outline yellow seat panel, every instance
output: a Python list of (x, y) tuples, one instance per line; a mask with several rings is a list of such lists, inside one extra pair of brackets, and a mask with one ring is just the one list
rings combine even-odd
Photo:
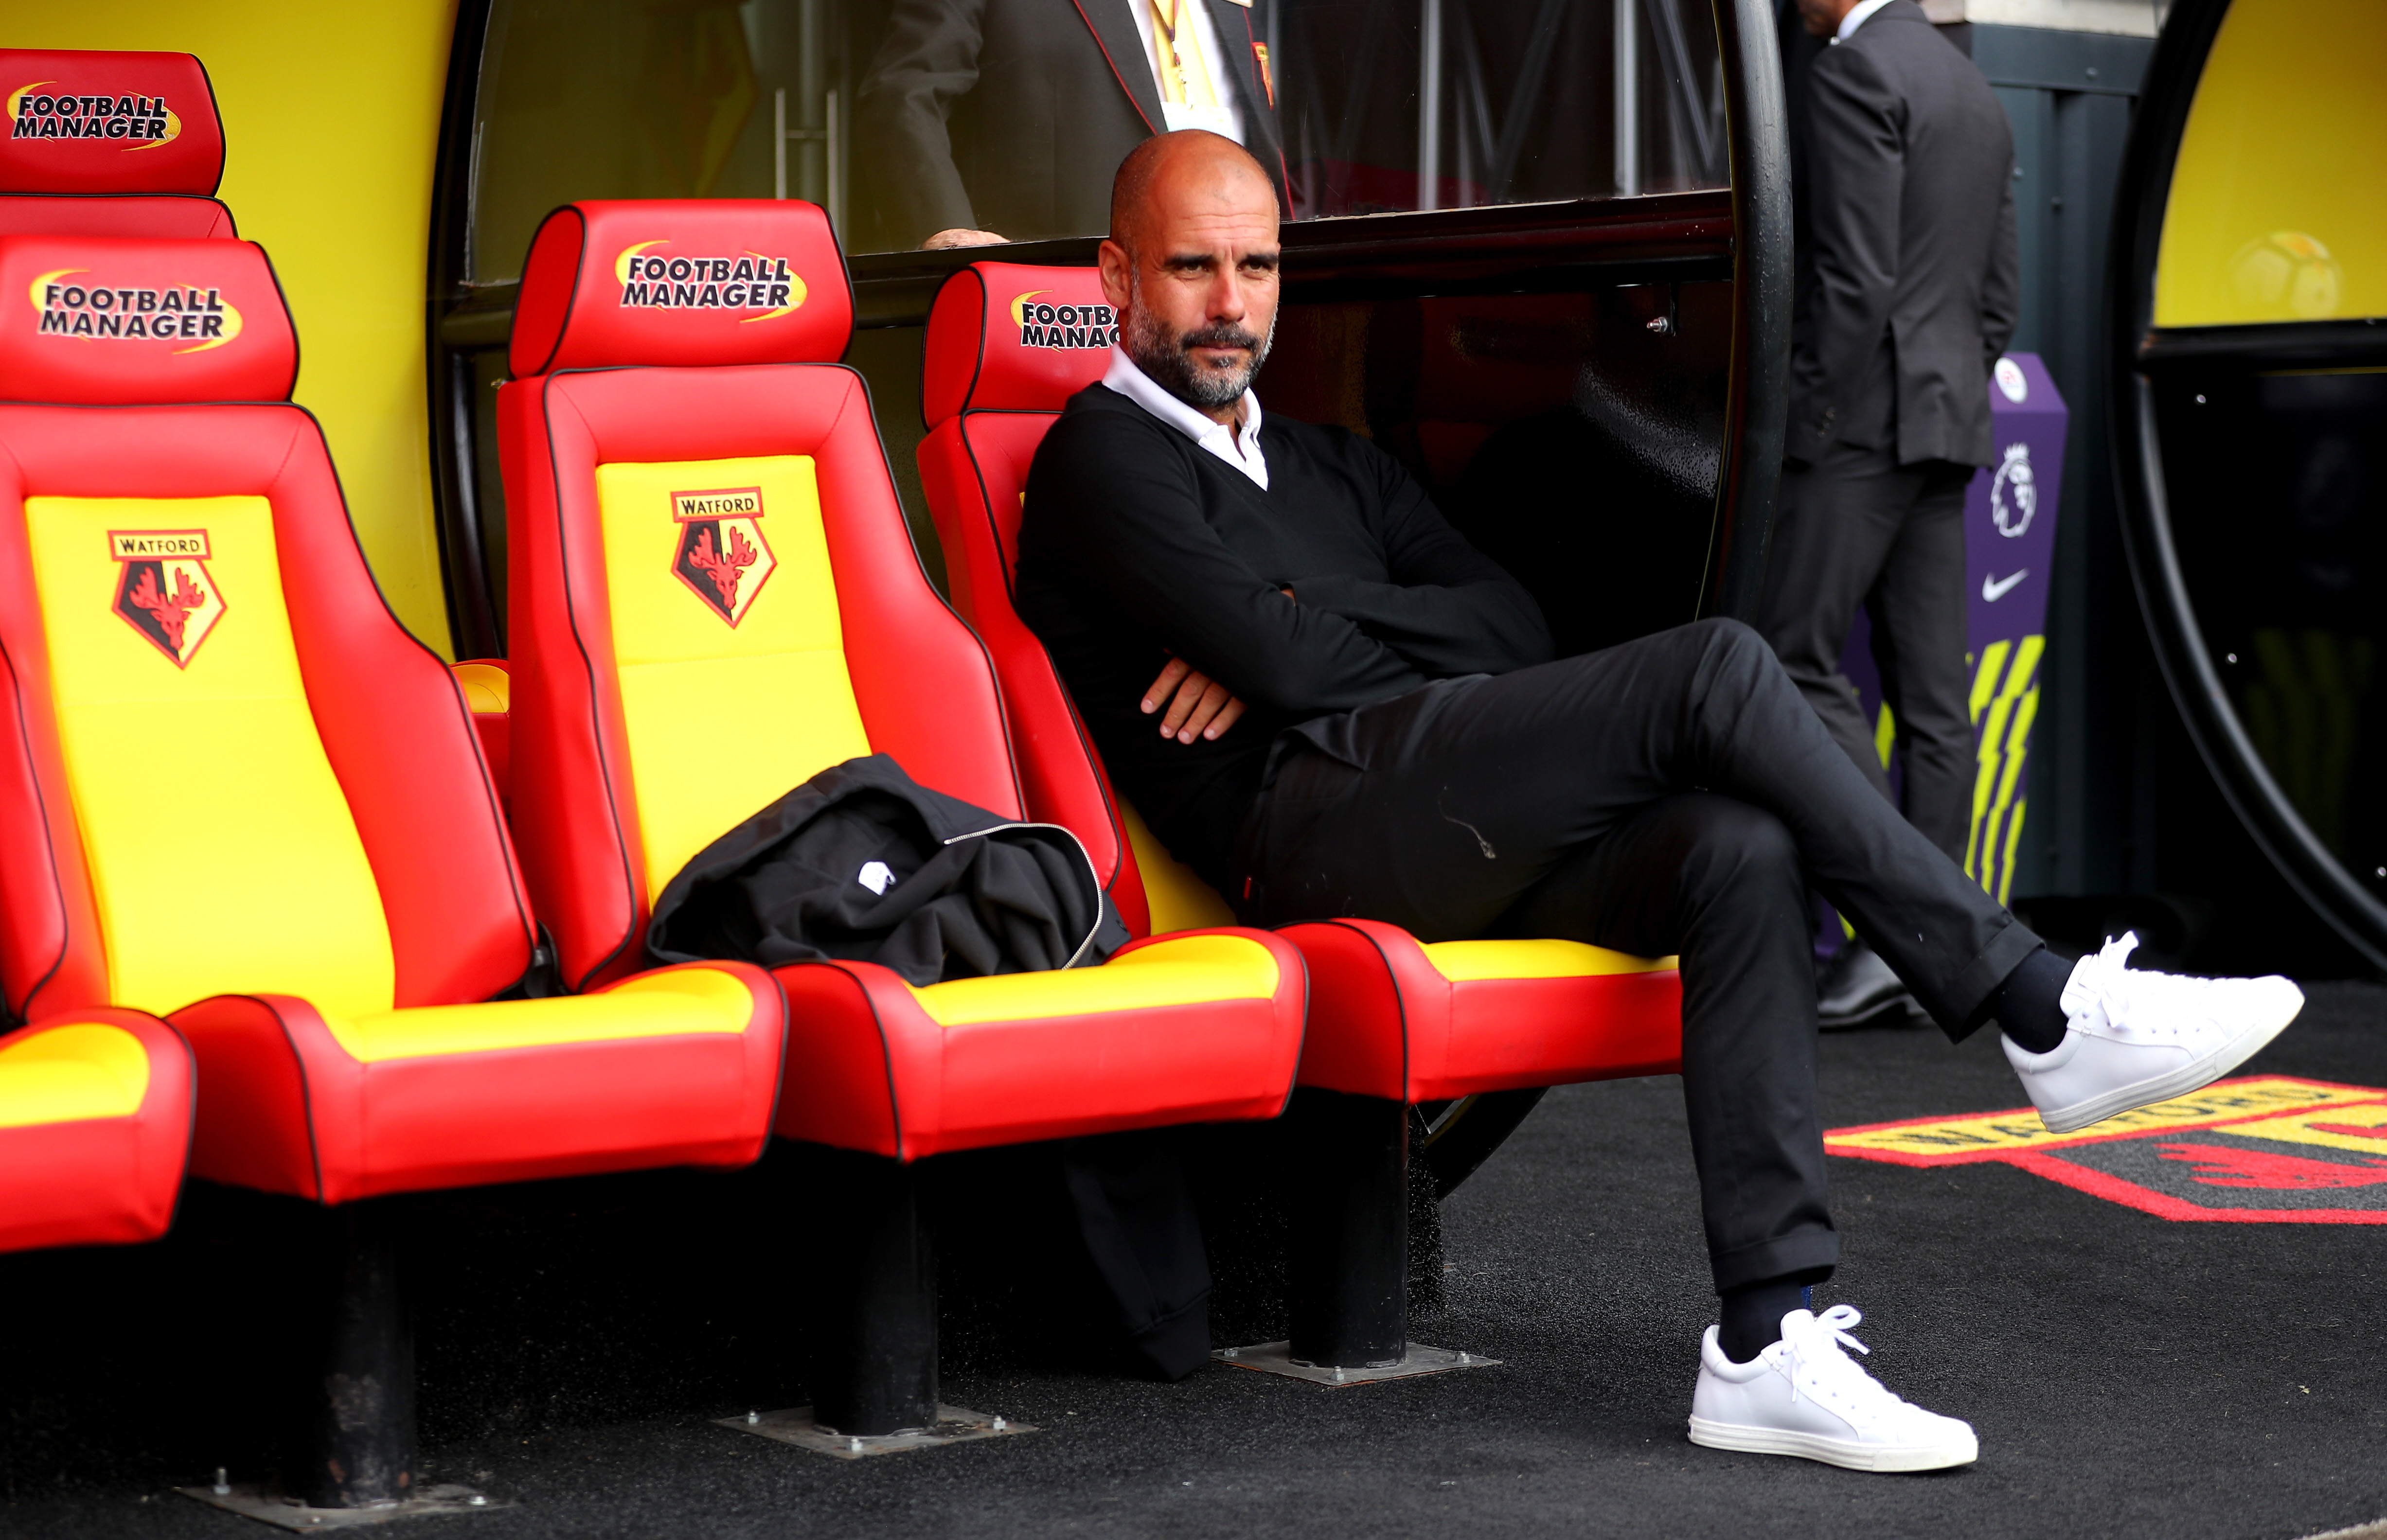
[(378, 887), (346, 800), (320, 739), (295, 650), (270, 502), (259, 496), (171, 499), (31, 498), (25, 511), (69, 790), (81, 832), (114, 1003), (165, 1015), (216, 993), (284, 992), (342, 1015), (389, 1009), (395, 967)]
[(1232, 926), (1237, 923), (1228, 903), (1188, 867), (1177, 861), (1151, 831), (1134, 806), (1122, 796), (1118, 799), (1118, 806), (1143, 883), (1149, 910), (1151, 934), (1159, 935), (1179, 930)]
[(133, 1034), (106, 1023), (58, 1027), (0, 1047), (0, 1129), (130, 1116), (139, 1109), (148, 1085), (150, 1067), (145, 1049)]
[(507, 713), (510, 709), (511, 677), (507, 668), (486, 663), (469, 662), (450, 665), (451, 672), (463, 690), (470, 710), (475, 713)]
[(1274, 955), (1256, 940), (1231, 936), (1194, 936), (1155, 942), (1099, 966), (995, 976), (916, 987), (911, 991), (930, 1019), (944, 1027), (1038, 1018), (1078, 1016), (1231, 1000), (1270, 998), (1281, 978)]
[(360, 1063), (693, 1033), (738, 1033), (749, 1026), (755, 1007), (748, 986), (727, 972), (706, 968), (685, 968), (637, 978), (601, 994), (403, 1009), (340, 1019), (325, 1016), (326, 1025), (343, 1048)]
[(1567, 940), (1465, 940), (1421, 944), (1427, 960), (1450, 981), (1595, 977), (1673, 969), (1679, 965), (1676, 957), (1648, 959)]
[(772, 456), (704, 461), (608, 463), (595, 473), (616, 666), (650, 900), (711, 841), (824, 769), (871, 751), (846, 669), (840, 617), (811, 457)]

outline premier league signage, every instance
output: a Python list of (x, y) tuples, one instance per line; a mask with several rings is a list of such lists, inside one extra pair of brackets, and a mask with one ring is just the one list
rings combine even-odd
[[(1992, 378), (1993, 463), (1977, 474), (1969, 489), (1964, 517), (1967, 557), (1969, 704), (1977, 749), (1965, 869), (2002, 903), (2010, 893), (2026, 820), (2027, 752), (2038, 709), (2067, 410), (2039, 357), (2025, 353), (2000, 359)], [(1884, 701), (1866, 614), (1860, 609), (1842, 659), (1842, 671), (1858, 687), (1867, 718), (1876, 724), (1876, 744), (1896, 784), (1895, 725)]]

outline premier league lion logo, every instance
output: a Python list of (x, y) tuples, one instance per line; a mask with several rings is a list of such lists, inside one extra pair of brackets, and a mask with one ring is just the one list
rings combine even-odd
[(1991, 517), (2001, 535), (2017, 539), (2027, 532), (2036, 513), (2038, 496), (2027, 444), (2017, 442), (2007, 447), (1992, 477), (1989, 493)]

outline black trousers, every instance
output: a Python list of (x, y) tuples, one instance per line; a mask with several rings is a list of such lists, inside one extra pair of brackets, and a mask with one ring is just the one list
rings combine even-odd
[(1118, 1311), (1119, 1324), (1133, 1349), (1161, 1378), (1181, 1380), (1208, 1362), (1211, 1278), (1196, 1205), (1181, 1164), (1179, 1130), (1161, 1130), (1076, 1139), (1060, 1146), (1062, 1174), (1089, 1256)]
[(1786, 473), (1759, 628), (1839, 745), (1886, 799), (1891, 795), (1871, 724), (1865, 721), (1854, 687), (1841, 671), (1841, 657), (1859, 602), (1865, 605), (1873, 624), (1873, 650), (1903, 754), (1903, 812), (1949, 857), (1962, 863), (1969, 833), (1976, 752), (1968, 706), (1966, 562), (1962, 516), (1972, 467), (1934, 461), (1901, 467), (1892, 452), (1835, 444), (1812, 463)]
[(1831, 738), (1759, 635), (1738, 622), (1709, 621), (1513, 674), (1442, 681), (1390, 701), (1311, 722), (1280, 736), (1267, 783), (1240, 837), (1246, 918), (1262, 926), (1346, 915), (1383, 918), (1433, 941), (1496, 934), (1560, 936), (1648, 956), (1680, 953), (1684, 991), (1684, 1082), (1716, 1287), (1827, 1271), (1837, 1259), (1817, 1105), (1815, 1014), (1807, 884), (1825, 893), (1871, 941), (1952, 1038), (1970, 1030), (1991, 991), (2040, 942), (1878, 796)]

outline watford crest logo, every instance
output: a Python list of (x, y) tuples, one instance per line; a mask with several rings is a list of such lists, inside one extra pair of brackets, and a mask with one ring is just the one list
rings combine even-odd
[(764, 512), (759, 486), (671, 493), (672, 515), (680, 529), (673, 568), (675, 574), (701, 600), (733, 628), (743, 619), (777, 562), (759, 524)]
[(112, 609), (127, 624), (180, 667), (186, 667), (228, 608), (206, 563), (210, 555), (206, 530), (171, 531), (110, 531), (108, 536), (111, 558), (120, 565)]
[(1826, 1131), (1825, 1149), (1834, 1155), (1922, 1168), (1998, 1162), (2083, 1193), (2172, 1221), (2387, 1224), (2387, 1090), (2282, 1076), (2259, 1076), (2220, 1080), (2198, 1092), (2150, 1105), (2067, 1134), (2051, 1134), (2032, 1109), (1921, 1118)]

